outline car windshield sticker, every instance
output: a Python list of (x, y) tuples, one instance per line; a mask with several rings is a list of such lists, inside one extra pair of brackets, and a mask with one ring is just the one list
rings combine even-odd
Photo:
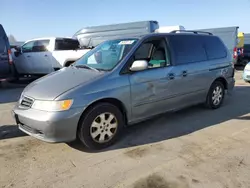
[(121, 41), (117, 44), (120, 45), (129, 45), (133, 44), (135, 40), (124, 40), (126, 41)]

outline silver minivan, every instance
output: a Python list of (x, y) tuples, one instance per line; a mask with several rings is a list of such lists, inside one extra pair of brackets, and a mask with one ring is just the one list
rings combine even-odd
[(230, 91), (234, 88), (234, 69), (231, 55), (221, 40), (209, 33), (202, 33), (185, 31), (184, 33), (150, 34), (135, 38), (124, 38), (105, 41), (87, 53), (71, 66), (50, 74), (28, 85), (23, 92), (13, 111), (16, 122), (21, 130), (39, 139), (49, 142), (69, 142), (78, 138), (87, 147), (93, 149), (100, 149), (112, 145), (119, 137), (124, 127), (144, 120), (161, 113), (181, 109), (193, 105), (203, 103), (212, 110), (220, 107), (224, 98), (225, 90)]

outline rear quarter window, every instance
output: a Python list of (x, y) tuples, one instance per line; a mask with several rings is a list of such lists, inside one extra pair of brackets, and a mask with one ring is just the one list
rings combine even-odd
[(216, 59), (218, 59), (223, 58), (227, 56), (227, 51), (225, 46), (219, 38), (214, 36), (208, 36), (203, 38), (204, 42), (204, 44), (207, 54), (209, 60)]
[(79, 49), (79, 45), (80, 46), (78, 41), (77, 40), (69, 39), (56, 39), (55, 44), (55, 50), (74, 50)]
[(202, 40), (202, 36), (194, 35), (181, 35), (177, 34), (169, 37), (169, 41), (171, 46), (172, 46), (174, 52), (175, 60), (176, 64), (184, 64), (198, 62), (206, 61), (207, 59), (206, 53), (204, 48)]

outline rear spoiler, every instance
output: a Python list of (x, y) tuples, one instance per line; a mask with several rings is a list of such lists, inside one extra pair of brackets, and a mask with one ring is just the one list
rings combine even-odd
[(171, 33), (177, 33), (178, 32), (189, 33), (200, 34), (198, 33), (203, 34), (214, 35), (212, 33), (203, 31), (199, 31), (185, 30), (175, 30), (170, 32)]

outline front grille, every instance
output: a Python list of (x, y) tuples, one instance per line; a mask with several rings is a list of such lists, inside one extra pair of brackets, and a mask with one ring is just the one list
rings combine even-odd
[(39, 130), (35, 129), (32, 128), (28, 126), (21, 123), (20, 122), (19, 126), (26, 131), (33, 134), (43, 134), (43, 132)]
[(20, 103), (20, 106), (26, 108), (31, 108), (32, 104), (33, 104), (34, 100), (28, 97), (24, 96), (23, 96)]

